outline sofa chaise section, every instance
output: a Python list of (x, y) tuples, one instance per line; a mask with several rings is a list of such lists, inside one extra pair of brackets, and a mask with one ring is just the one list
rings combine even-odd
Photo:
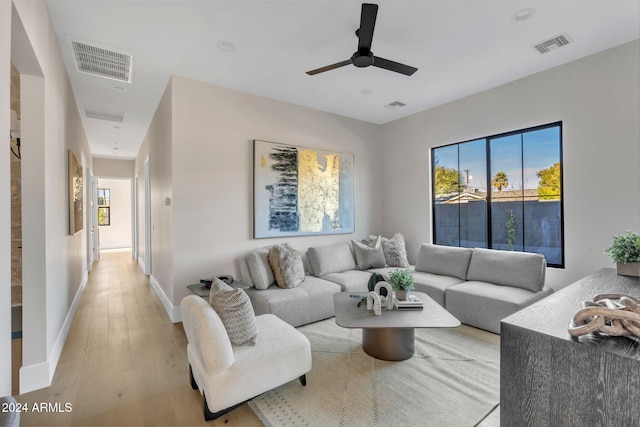
[(466, 277), (466, 281), (452, 286), (447, 289), (445, 299), (446, 309), (464, 323), (496, 333), (500, 333), (500, 320), (518, 311), (551, 294), (553, 289), (544, 286), (546, 274), (546, 262), (543, 255), (533, 253), (505, 251), (485, 249), (474, 249), (470, 261)]

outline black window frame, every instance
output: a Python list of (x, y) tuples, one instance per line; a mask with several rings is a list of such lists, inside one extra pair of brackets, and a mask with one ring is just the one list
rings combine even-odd
[[(547, 261), (549, 267), (564, 269), (565, 265), (564, 213), (564, 202), (565, 196), (564, 181), (563, 142), (563, 121), (558, 121), (550, 123), (526, 128), (462, 141), (430, 148), (430, 164), (432, 223), (431, 233), (433, 243), (438, 244), (437, 240), (436, 225), (437, 227), (436, 208), (437, 204), (435, 175), (436, 161), (435, 150), (448, 147), (457, 146), (467, 143), (481, 140), (485, 140), (486, 160), (486, 181), (487, 185), (486, 206), (486, 240), (488, 248), (492, 248), (493, 244), (492, 237), (492, 192), (491, 181), (492, 177), (491, 158), (491, 140), (552, 128), (558, 128), (559, 132), (559, 155), (560, 177), (560, 239), (561, 263), (554, 263)], [(461, 246), (462, 238), (458, 237), (458, 246)], [(461, 231), (460, 222), (458, 222), (459, 234)], [(525, 157), (523, 152), (522, 157), (523, 164)], [(524, 236), (524, 225), (521, 232)], [(460, 166), (458, 163), (458, 171), (460, 174)]]
[[(102, 222), (100, 220), (100, 216), (98, 213), (98, 226), (110, 226), (110, 188), (102, 187), (97, 189), (97, 195), (98, 193), (97, 201), (98, 199), (97, 208), (99, 213), (101, 210), (105, 210), (107, 214), (106, 215), (107, 220)], [(102, 191), (104, 195), (103, 198), (106, 203), (100, 204), (100, 194)], [(103, 217), (104, 219), (104, 214)]]

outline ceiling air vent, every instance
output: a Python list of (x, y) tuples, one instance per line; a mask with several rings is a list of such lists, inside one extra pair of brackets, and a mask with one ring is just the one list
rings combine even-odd
[(132, 83), (132, 70), (133, 56), (130, 54), (76, 40), (70, 40), (74, 53), (77, 70), (80, 72), (107, 78), (129, 83)]
[(572, 39), (565, 33), (552, 37), (551, 38), (538, 43), (533, 46), (538, 52), (542, 54), (547, 53), (551, 51), (566, 45), (572, 43)]
[(115, 122), (122, 123), (124, 118), (124, 112), (114, 113), (105, 112), (94, 110), (85, 109), (85, 114), (87, 118), (109, 121)]

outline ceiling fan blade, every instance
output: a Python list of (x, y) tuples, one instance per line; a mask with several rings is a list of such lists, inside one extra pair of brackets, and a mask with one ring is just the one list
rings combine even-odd
[(370, 52), (377, 14), (378, 9), (378, 5), (374, 4), (362, 3), (360, 26), (357, 33), (359, 38), (358, 47), (358, 52)]
[(418, 70), (417, 68), (375, 56), (374, 57), (374, 61), (372, 65), (381, 68), (400, 73), (405, 75), (410, 76)]
[(324, 72), (328, 71), (348, 65), (352, 63), (351, 59), (350, 59), (348, 60), (347, 60), (330, 65), (316, 69), (309, 71), (305, 72), (309, 75), (313, 75)]

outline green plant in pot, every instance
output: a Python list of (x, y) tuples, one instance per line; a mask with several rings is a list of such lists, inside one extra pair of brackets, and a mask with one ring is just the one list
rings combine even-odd
[(397, 300), (405, 300), (408, 292), (414, 289), (415, 280), (413, 276), (409, 270), (403, 269), (396, 269), (389, 274), (389, 278), (388, 282), (391, 286), (395, 293)]
[(632, 276), (640, 277), (640, 235), (630, 230), (627, 230), (622, 234), (614, 236), (611, 246), (605, 250), (605, 251), (616, 264), (618, 274)]

